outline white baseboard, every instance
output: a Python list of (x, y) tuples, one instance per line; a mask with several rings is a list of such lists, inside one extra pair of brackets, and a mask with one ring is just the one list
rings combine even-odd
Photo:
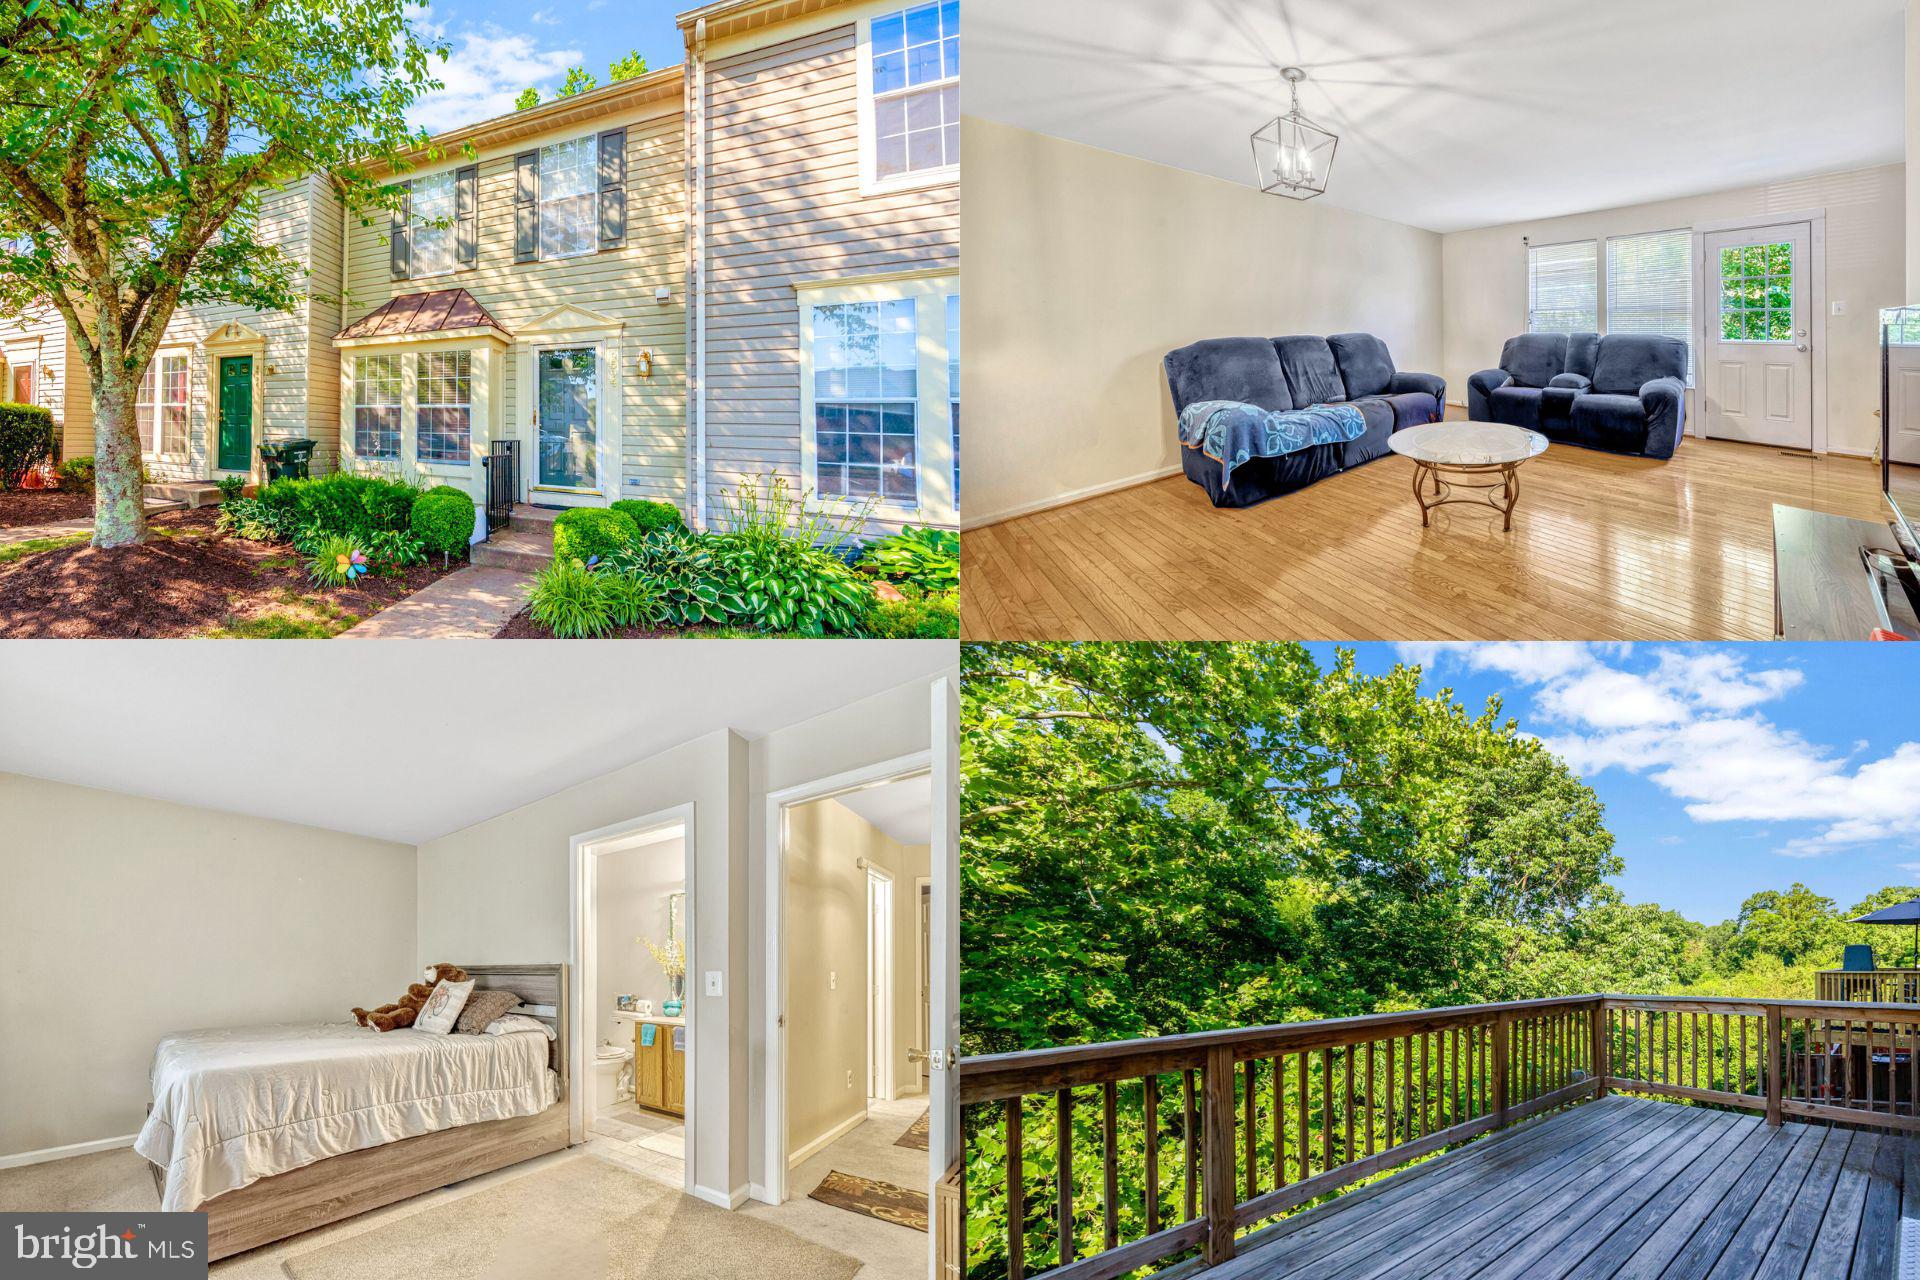
[(963, 511), (962, 531), (976, 529), (1151, 482), (1181, 473), (1183, 469), (1179, 464), (1127, 477), (1082, 488), (967, 520)]
[(129, 1134), (122, 1136), (63, 1146), (0, 1156), (0, 1170), (38, 1164), (115, 1149), (132, 1147), (139, 1134)]
[(755, 1182), (749, 1184), (749, 1194), (750, 1198), (761, 1203), (772, 1204), (776, 1203), (770, 1189), (761, 1184)]
[(695, 1185), (692, 1193), (695, 1197), (721, 1208), (730, 1210), (737, 1209), (746, 1202), (748, 1195), (748, 1188), (744, 1186), (733, 1190), (730, 1194), (721, 1192), (703, 1186)]
[(868, 1119), (865, 1109), (849, 1117), (795, 1151), (788, 1155), (788, 1170), (794, 1168), (850, 1132)]

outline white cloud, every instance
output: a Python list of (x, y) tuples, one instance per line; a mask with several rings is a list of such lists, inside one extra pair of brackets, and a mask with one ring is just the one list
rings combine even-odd
[(537, 25), (556, 26), (560, 25), (561, 20), (549, 9), (537, 9), (529, 15), (529, 21)]
[(1775, 724), (1756, 710), (1803, 686), (1804, 674), (1790, 667), (1753, 669), (1744, 653), (1695, 647), (1661, 649), (1648, 669), (1622, 666), (1623, 652), (1568, 645), (1482, 645), (1430, 648), (1428, 661), (1458, 660), (1477, 669), (1500, 671), (1533, 688), (1534, 710), (1561, 730), (1541, 735), (1545, 745), (1583, 775), (1615, 768), (1641, 774), (1685, 803), (1687, 815), (1699, 822), (1797, 822), (1821, 824), (1818, 832), (1791, 840), (1776, 851), (1794, 857), (1820, 856), (1871, 844), (1920, 840), (1920, 809), (1911, 799), (1920, 789), (1920, 743), (1905, 743), (1889, 755), (1853, 765), (1867, 744), (1856, 742), (1846, 756)]
[(430, 13), (424, 9), (416, 25), (452, 46), (449, 58), (434, 65), (434, 74), (445, 87), (421, 98), (409, 111), (410, 122), (435, 132), (501, 115), (513, 110), (514, 99), (530, 85), (548, 89), (563, 76), (567, 68), (584, 63), (581, 49), (544, 49), (533, 35), (508, 31), (493, 25), (451, 33), (433, 23)]

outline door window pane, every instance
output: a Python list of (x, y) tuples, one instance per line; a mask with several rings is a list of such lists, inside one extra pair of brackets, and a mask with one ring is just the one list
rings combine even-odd
[(597, 465), (596, 455), (597, 361), (594, 348), (573, 348), (541, 351), (538, 357), (539, 453), (539, 483), (553, 487), (590, 488), (596, 485)]
[(419, 354), (416, 372), (417, 402), (417, 450), (420, 461), (453, 465), (470, 465), (471, 455), (471, 352), (462, 350)]
[(395, 461), (400, 455), (401, 375), (400, 356), (356, 356), (354, 381), (355, 427), (354, 450), (359, 457)]
[(812, 308), (812, 328), (817, 491), (821, 496), (861, 499), (876, 495), (893, 504), (914, 505), (917, 501), (918, 350), (914, 300), (909, 298), (872, 302), (817, 305)]
[(1769, 342), (1794, 342), (1793, 257), (1791, 242), (1771, 244), (1725, 248), (1720, 254), (1720, 307), (1722, 339), (1728, 341)]

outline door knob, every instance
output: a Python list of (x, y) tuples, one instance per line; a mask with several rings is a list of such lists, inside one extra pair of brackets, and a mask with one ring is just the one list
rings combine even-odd
[(916, 1063), (930, 1060), (930, 1055), (926, 1050), (915, 1048), (908, 1048), (906, 1056), (908, 1061)]
[(1810, 349), (1809, 344), (1802, 342), (1796, 342), (1796, 350), (1803, 353), (1808, 352)]

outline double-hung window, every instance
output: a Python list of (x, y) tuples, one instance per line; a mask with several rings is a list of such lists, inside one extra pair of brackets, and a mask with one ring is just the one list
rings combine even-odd
[(189, 362), (184, 354), (156, 356), (143, 375), (136, 395), (136, 417), (142, 452), (147, 454), (184, 455), (187, 450), (189, 404)]
[(590, 135), (544, 146), (539, 151), (539, 255), (542, 260), (572, 257), (594, 252), (599, 248), (597, 195), (598, 191), (598, 137)]
[(944, 524), (957, 520), (958, 337), (957, 276), (943, 275), (907, 281), (813, 288), (801, 291), (805, 426), (802, 481), (823, 503), (873, 504), (876, 515)]
[(1595, 332), (1599, 330), (1597, 260), (1597, 242), (1589, 241), (1533, 247), (1529, 250), (1529, 332), (1540, 333)]
[(471, 458), (472, 393), (471, 352), (467, 350), (419, 353), (416, 371), (417, 407), (417, 449), (419, 462), (469, 466)]
[(936, 0), (868, 20), (863, 61), (862, 172), (866, 185), (880, 189), (951, 180), (959, 167), (959, 0)]
[(412, 278), (435, 276), (452, 272), (455, 266), (456, 172), (448, 171), (414, 180), (411, 193)]
[(1606, 248), (1606, 333), (1652, 334), (1678, 338), (1689, 345), (1688, 381), (1692, 379), (1693, 305), (1692, 232), (1685, 230), (1609, 238)]
[(402, 398), (402, 378), (401, 357), (396, 355), (355, 356), (354, 373), (354, 453), (360, 459), (396, 460), (400, 457)]

